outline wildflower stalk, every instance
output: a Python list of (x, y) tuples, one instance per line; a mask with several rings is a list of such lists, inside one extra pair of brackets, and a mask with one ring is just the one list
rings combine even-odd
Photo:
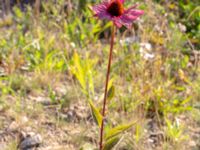
[(115, 26), (113, 23), (112, 27), (111, 36), (110, 47), (110, 51), (108, 63), (107, 70), (106, 78), (105, 87), (104, 95), (103, 106), (102, 114), (103, 118), (101, 123), (100, 134), (99, 150), (102, 150), (103, 148), (103, 143), (104, 127), (105, 116), (106, 106), (107, 94), (109, 78), (111, 65), (112, 57), (113, 47), (114, 43), (115, 31)]
[(120, 28), (123, 26), (125, 26), (130, 29), (133, 21), (134, 21), (141, 16), (144, 12), (141, 10), (137, 10), (135, 9), (137, 5), (133, 5), (133, 6), (127, 9), (125, 8), (124, 7), (125, 0), (106, 0), (99, 4), (93, 6), (94, 16), (102, 20), (105, 19), (109, 20), (113, 22), (112, 31), (112, 33), (110, 45), (110, 52), (108, 65), (106, 79), (104, 97), (102, 114), (103, 118), (101, 124), (100, 131), (100, 135), (99, 150), (102, 150), (103, 148), (103, 139), (104, 129), (105, 113), (106, 107), (107, 91), (108, 83), (109, 79), (110, 69), (111, 64), (113, 47), (114, 41), (115, 31), (115, 27)]

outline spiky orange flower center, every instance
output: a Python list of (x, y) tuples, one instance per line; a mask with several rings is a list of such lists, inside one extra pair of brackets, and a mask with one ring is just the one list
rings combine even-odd
[(107, 12), (112, 16), (116, 16), (117, 17), (122, 15), (124, 11), (124, 9), (123, 5), (120, 0), (113, 0), (110, 4), (107, 9)]

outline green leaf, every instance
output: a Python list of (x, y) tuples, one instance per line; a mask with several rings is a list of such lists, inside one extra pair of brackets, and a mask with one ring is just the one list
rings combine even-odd
[(108, 140), (105, 144), (103, 148), (103, 150), (110, 150), (118, 143), (120, 139), (119, 136), (115, 136), (117, 137), (114, 137)]
[(92, 101), (93, 100), (89, 100), (89, 103), (91, 108), (92, 114), (96, 123), (97, 123), (100, 129), (101, 125), (103, 118), (101, 114), (97, 108), (95, 106)]
[(113, 86), (112, 85), (108, 91), (107, 100), (109, 100), (110, 101), (114, 96), (115, 91), (115, 87)]
[(114, 77), (110, 79), (108, 83), (108, 89), (110, 89), (113, 85), (113, 83), (115, 79)]
[(189, 97), (187, 98), (181, 102), (181, 105), (183, 105), (187, 103), (191, 100), (191, 97)]
[(118, 135), (132, 127), (136, 122), (134, 122), (136, 121), (132, 122), (128, 124), (123, 125), (119, 125), (109, 130), (105, 135), (105, 139), (107, 140), (113, 137)]
[(137, 124), (139, 125), (136, 125), (135, 130), (135, 138), (136, 142), (140, 142), (139, 141), (141, 137), (141, 133), (142, 129), (141, 125)]
[(78, 54), (79, 53), (74, 53), (73, 60), (74, 58), (74, 64), (76, 68), (76, 70), (75, 74), (79, 82), (84, 90), (86, 89), (86, 82), (84, 77), (85, 73), (83, 68), (81, 64), (81, 60)]

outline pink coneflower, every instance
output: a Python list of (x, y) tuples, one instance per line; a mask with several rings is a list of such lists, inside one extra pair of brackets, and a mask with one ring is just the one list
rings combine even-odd
[(104, 0), (101, 4), (93, 6), (93, 11), (95, 12), (95, 16), (99, 18), (100, 19), (105, 19), (109, 20), (113, 22), (111, 34), (110, 48), (110, 52), (108, 62), (106, 78), (104, 96), (103, 102), (102, 117), (104, 119), (102, 119), (100, 127), (100, 133), (99, 150), (103, 150), (104, 148), (103, 140), (104, 134), (104, 122), (106, 107), (108, 91), (108, 86), (110, 71), (111, 66), (112, 56), (114, 41), (116, 27), (120, 28), (121, 27), (124, 25), (125, 26), (128, 28), (130, 28), (132, 24), (132, 22), (142, 15), (144, 12), (141, 10), (136, 10), (136, 5), (133, 6), (127, 9), (124, 8), (124, 4), (123, 6), (125, 0)]
[(125, 0), (104, 0), (102, 3), (97, 5), (93, 6), (93, 11), (95, 12), (95, 16), (96, 16), (100, 19), (107, 19), (113, 21), (113, 23), (119, 28), (123, 26), (121, 25), (127, 26), (125, 27), (130, 28), (132, 24), (133, 21), (135, 20), (144, 13), (142, 10), (137, 10), (133, 8), (136, 8), (136, 5), (133, 6), (127, 9), (125, 9), (123, 5)]

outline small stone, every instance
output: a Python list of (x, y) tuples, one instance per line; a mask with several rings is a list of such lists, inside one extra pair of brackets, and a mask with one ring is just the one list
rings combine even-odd
[(62, 113), (58, 115), (60, 119), (68, 121), (71, 119), (71, 116), (66, 115), (68, 114), (62, 114)]
[(57, 87), (56, 86), (55, 91), (59, 96), (63, 96), (67, 94), (67, 91), (65, 86), (59, 86), (61, 87)]
[(84, 144), (81, 148), (83, 150), (94, 150), (95, 148), (95, 146), (89, 143)]
[(3, 149), (7, 149), (7, 147), (6, 143), (0, 143), (0, 148)]
[(154, 140), (150, 139), (148, 139), (149, 144), (150, 143), (154, 143)]
[(195, 147), (196, 145), (197, 144), (193, 141), (190, 141), (189, 144), (191, 147)]
[(180, 31), (184, 33), (184, 31), (185, 33), (187, 29), (186, 26), (180, 23), (178, 23), (178, 27), (180, 30)]
[(78, 120), (83, 120), (81, 119), (87, 118), (88, 114), (83, 112), (76, 112), (76, 116)]
[(9, 125), (9, 129), (12, 131), (17, 130), (19, 127), (19, 123), (18, 125), (16, 121), (14, 121)]
[(26, 123), (30, 120), (25, 116), (21, 117), (21, 121), (20, 119), (21, 123)]
[(43, 96), (36, 96), (38, 97), (29, 96), (30, 99), (45, 106), (53, 105), (52, 104), (52, 103), (51, 99)]
[(23, 139), (19, 145), (19, 149), (22, 150), (26, 150), (34, 147), (38, 147), (42, 142), (42, 138), (41, 135), (37, 134), (31, 134), (29, 135)]

